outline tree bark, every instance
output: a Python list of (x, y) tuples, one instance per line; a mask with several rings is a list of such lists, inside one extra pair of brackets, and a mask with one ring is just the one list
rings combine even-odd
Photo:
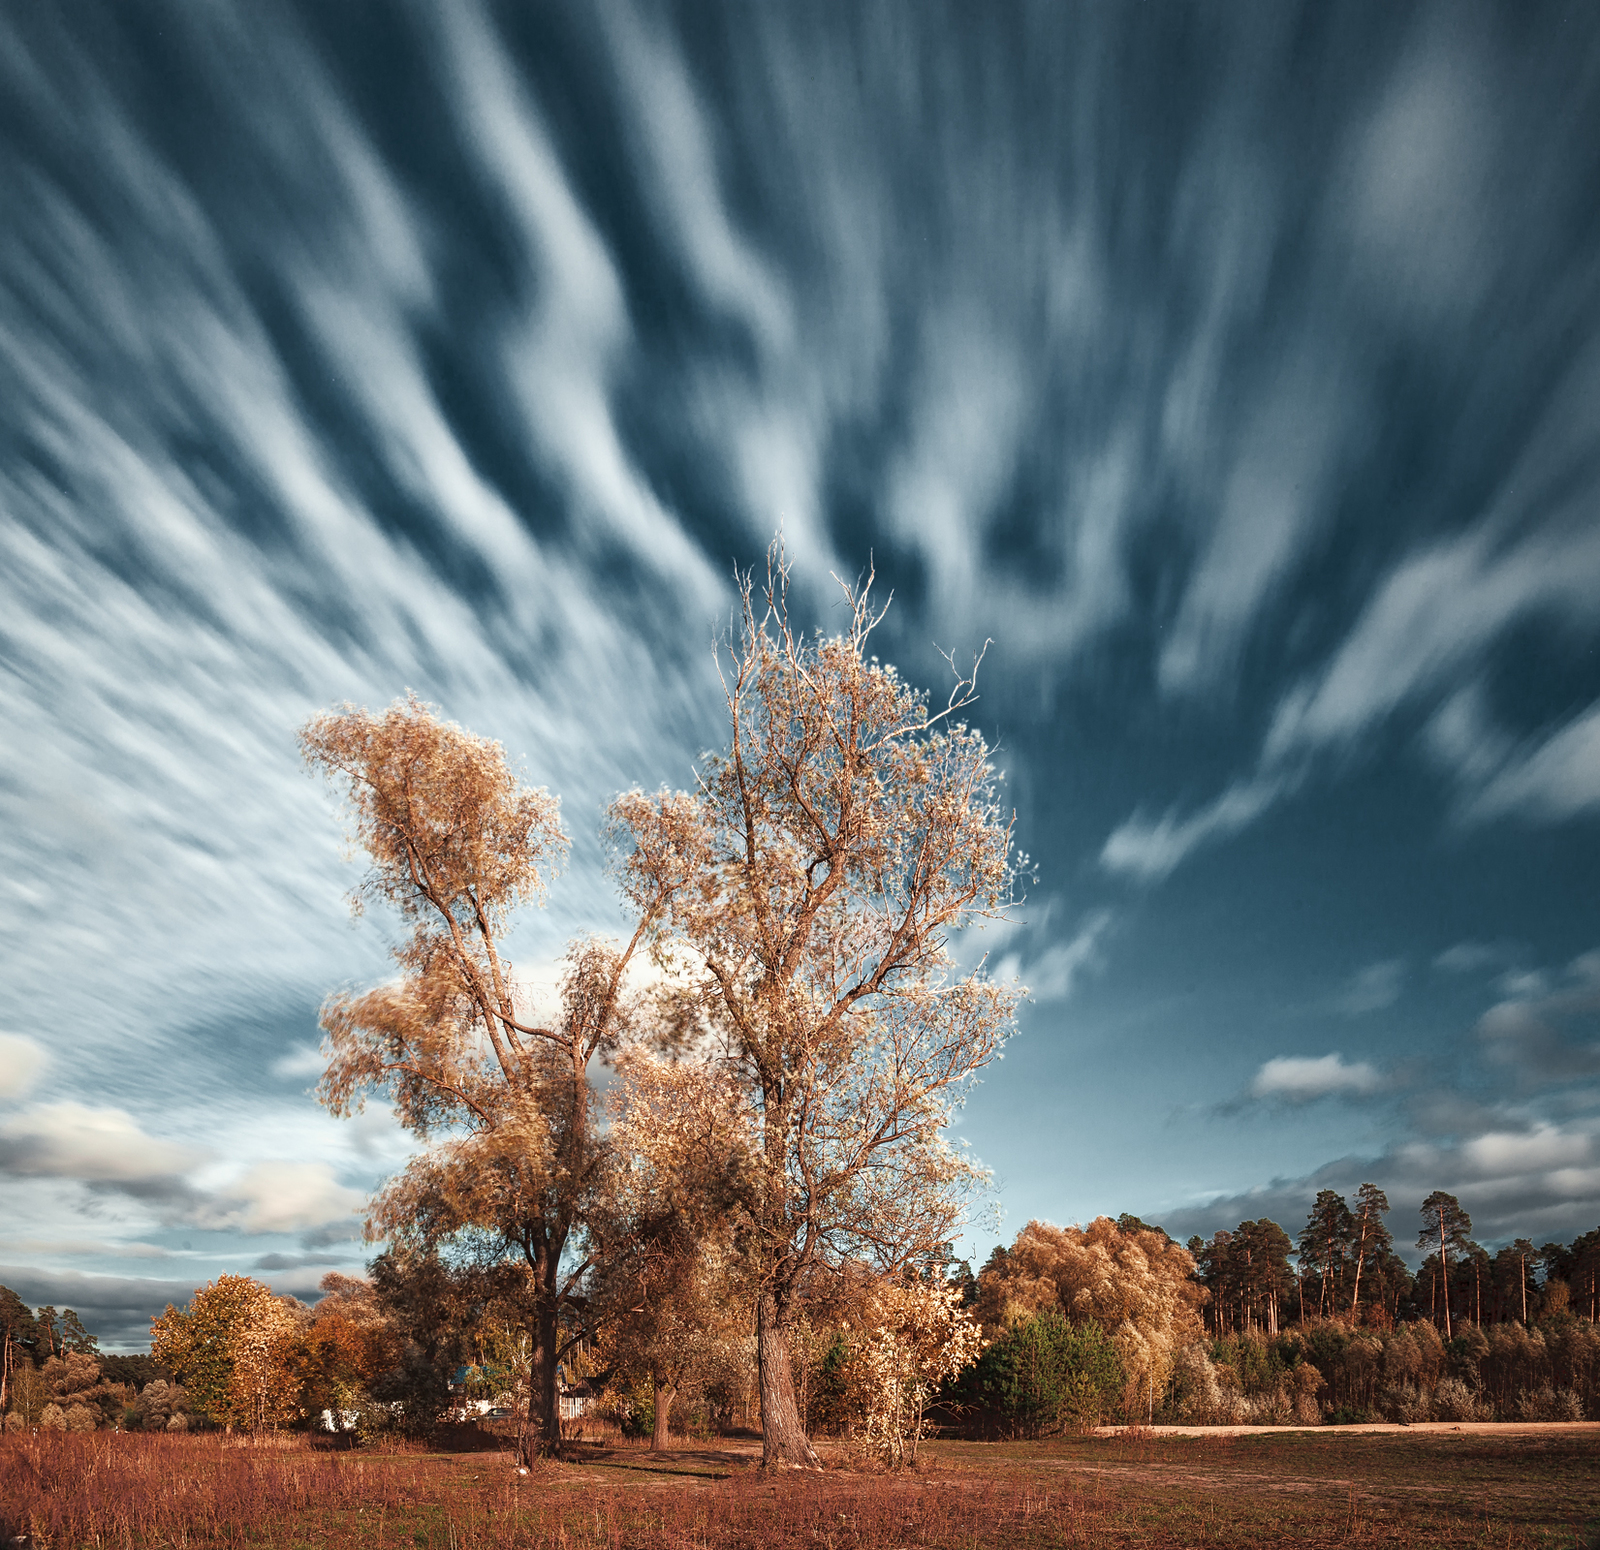
[(557, 1285), (562, 1237), (541, 1232), (535, 1253), (530, 1257), (535, 1282), (533, 1315), (529, 1322), (530, 1359), (528, 1408), (519, 1440), (519, 1461), (526, 1467), (539, 1457), (559, 1457), (561, 1441), (557, 1364), (559, 1341), (559, 1301)]
[(657, 1376), (654, 1381), (654, 1398), (651, 1450), (657, 1452), (669, 1451), (670, 1447), (669, 1421), (671, 1408), (676, 1392), (675, 1386), (667, 1384)]
[(821, 1465), (806, 1436), (796, 1401), (789, 1347), (774, 1293), (764, 1289), (757, 1301), (758, 1370), (763, 1450), (763, 1469), (801, 1468), (820, 1469)]

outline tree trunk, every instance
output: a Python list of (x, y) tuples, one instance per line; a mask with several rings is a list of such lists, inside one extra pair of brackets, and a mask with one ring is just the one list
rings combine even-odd
[(528, 1407), (519, 1442), (519, 1461), (526, 1467), (539, 1457), (559, 1457), (561, 1442), (557, 1363), (559, 1339), (559, 1306), (556, 1281), (558, 1276), (562, 1236), (541, 1233), (532, 1262), (535, 1304), (528, 1331), (531, 1340)]
[(758, 1369), (764, 1469), (800, 1468), (821, 1469), (820, 1461), (807, 1440), (796, 1402), (789, 1349), (774, 1293), (763, 1290), (757, 1302)]
[(654, 1377), (654, 1399), (651, 1450), (657, 1452), (669, 1451), (670, 1446), (669, 1420), (671, 1408), (676, 1392), (675, 1386), (666, 1384), (660, 1377)]

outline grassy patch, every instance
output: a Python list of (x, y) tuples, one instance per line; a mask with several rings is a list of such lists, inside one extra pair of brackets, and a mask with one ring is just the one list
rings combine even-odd
[(1204, 1438), (1120, 1436), (1019, 1444), (939, 1443), (926, 1447), (917, 1473), (885, 1476), (832, 1467), (821, 1476), (766, 1478), (751, 1447), (692, 1447), (657, 1456), (638, 1448), (587, 1447), (580, 1458), (520, 1475), (506, 1453), (410, 1450), (324, 1451), (297, 1437), (260, 1444), (210, 1437), (51, 1434), (0, 1440), (0, 1529), (54, 1550), (93, 1546), (259, 1547), (263, 1550), (656, 1550), (707, 1550), (714, 1546), (862, 1550), (1157, 1546), (1504, 1546), (1524, 1550), (1591, 1544), (1588, 1525), (1600, 1523), (1600, 1427), (1594, 1434), (1372, 1436), (1319, 1432)]

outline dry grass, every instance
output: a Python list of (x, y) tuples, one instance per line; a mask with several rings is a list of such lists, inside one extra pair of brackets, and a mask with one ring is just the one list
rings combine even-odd
[(1590, 1435), (1369, 1437), (1327, 1432), (1239, 1438), (1085, 1438), (1038, 1444), (936, 1444), (916, 1475), (880, 1476), (838, 1468), (819, 1476), (774, 1478), (761, 1475), (750, 1445), (718, 1445), (657, 1455), (640, 1448), (585, 1447), (580, 1458), (521, 1476), (499, 1451), (327, 1450), (297, 1436), (258, 1443), (209, 1437), (50, 1434), (0, 1439), (0, 1539), (26, 1533), (37, 1550), (159, 1546), (398, 1550), (688, 1550), (716, 1546), (810, 1550), (897, 1550), (901, 1547), (1193, 1546), (1506, 1546), (1514, 1550), (1590, 1544), (1587, 1526), (1600, 1519), (1600, 1426)]

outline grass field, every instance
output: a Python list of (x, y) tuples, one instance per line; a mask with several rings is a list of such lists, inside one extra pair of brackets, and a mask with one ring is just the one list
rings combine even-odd
[(753, 1444), (721, 1444), (652, 1455), (639, 1447), (585, 1447), (580, 1458), (520, 1475), (502, 1451), (327, 1450), (299, 1437), (247, 1440), (103, 1434), (0, 1438), (0, 1546), (19, 1534), (31, 1550), (125, 1546), (358, 1547), (362, 1550), (458, 1550), (773, 1547), (789, 1550), (896, 1550), (900, 1547), (1195, 1546), (1600, 1546), (1600, 1425), (1467, 1432), (1347, 1433), (1334, 1429), (1235, 1436), (1171, 1437), (1137, 1433), (1026, 1444), (926, 1444), (917, 1472), (888, 1476), (855, 1470), (839, 1458), (821, 1475), (775, 1479), (760, 1474)]

